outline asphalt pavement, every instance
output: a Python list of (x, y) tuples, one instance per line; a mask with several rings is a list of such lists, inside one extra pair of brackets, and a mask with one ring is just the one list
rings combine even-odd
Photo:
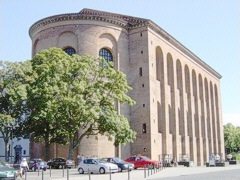
[[(240, 165), (231, 165), (233, 166), (221, 167), (178, 167), (166, 168), (160, 171), (153, 170), (151, 171), (144, 171), (143, 169), (135, 170), (130, 172), (126, 172), (110, 174), (89, 174), (85, 174), (83, 175), (78, 173), (77, 169), (70, 169), (67, 178), (67, 170), (61, 170), (57, 169), (51, 170), (51, 174), (49, 169), (43, 172), (39, 170), (39, 176), (37, 172), (28, 172), (26, 180), (177, 180), (199, 180), (197, 179), (206, 180), (240, 180)], [(17, 179), (20, 180), (20, 178)]]

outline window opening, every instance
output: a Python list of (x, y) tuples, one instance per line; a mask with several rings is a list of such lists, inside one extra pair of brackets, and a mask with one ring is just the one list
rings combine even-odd
[(75, 49), (71, 47), (68, 47), (63, 50), (67, 53), (67, 54), (71, 56), (71, 55), (76, 54), (76, 50)]
[(142, 76), (142, 67), (140, 67), (139, 70), (139, 75)]
[(142, 133), (146, 133), (147, 131), (146, 127), (146, 123), (145, 122), (142, 126)]
[(111, 52), (107, 49), (106, 48), (102, 48), (101, 50), (100, 48), (99, 55), (102, 59), (103, 58), (108, 62), (113, 61), (113, 57)]

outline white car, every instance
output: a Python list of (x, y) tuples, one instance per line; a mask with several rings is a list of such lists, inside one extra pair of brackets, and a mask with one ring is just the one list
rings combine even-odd
[(89, 173), (98, 173), (103, 174), (111, 172), (118, 172), (118, 166), (112, 163), (111, 163), (101, 160), (93, 158), (89, 158), (84, 160), (78, 165), (78, 171), (80, 174)]

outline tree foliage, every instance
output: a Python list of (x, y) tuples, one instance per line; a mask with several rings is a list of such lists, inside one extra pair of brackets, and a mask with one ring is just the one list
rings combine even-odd
[(3, 139), (5, 143), (5, 160), (8, 161), (9, 153), (10, 152), (9, 147), (9, 139), (13, 134), (12, 130), (17, 122), (20, 121), (21, 116), (24, 114), (25, 109), (24, 100), (25, 100), (27, 96), (26, 89), (26, 85), (24, 81), (25, 77), (27, 77), (25, 73), (28, 72), (28, 62), (22, 63), (18, 63), (6, 62), (0, 61), (0, 131), (3, 137)]
[(126, 75), (123, 73), (114, 69), (112, 63), (107, 63), (104, 59), (87, 56), (82, 56), (76, 55), (70, 56), (60, 49), (56, 48), (51, 48), (43, 51), (38, 54), (31, 60), (32, 66), (32, 76), (35, 80), (29, 83), (27, 103), (30, 110), (31, 108), (31, 114), (26, 125), (26, 131), (34, 134), (35, 140), (41, 141), (43, 140), (49, 144), (55, 142), (63, 144), (70, 143), (70, 151), (69, 158), (71, 158), (73, 149), (78, 147), (83, 137), (93, 135), (106, 135), (110, 140), (114, 140), (115, 145), (124, 144), (128, 142), (132, 142), (136, 134), (130, 127), (128, 119), (118, 113), (116, 107), (116, 103), (133, 105), (135, 103), (127, 94), (131, 87), (127, 84)]
[(224, 133), (225, 147), (231, 151), (235, 149), (240, 148), (240, 127), (236, 127), (230, 123), (229, 123), (224, 126)]

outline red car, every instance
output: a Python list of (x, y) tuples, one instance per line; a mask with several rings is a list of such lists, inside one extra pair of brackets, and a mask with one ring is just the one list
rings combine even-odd
[(156, 167), (154, 168), (159, 168), (159, 161), (149, 159), (148, 157), (144, 156), (132, 156), (128, 158), (124, 161), (129, 162), (134, 164), (134, 168), (136, 169), (138, 168), (142, 168), (147, 167), (152, 168)]

